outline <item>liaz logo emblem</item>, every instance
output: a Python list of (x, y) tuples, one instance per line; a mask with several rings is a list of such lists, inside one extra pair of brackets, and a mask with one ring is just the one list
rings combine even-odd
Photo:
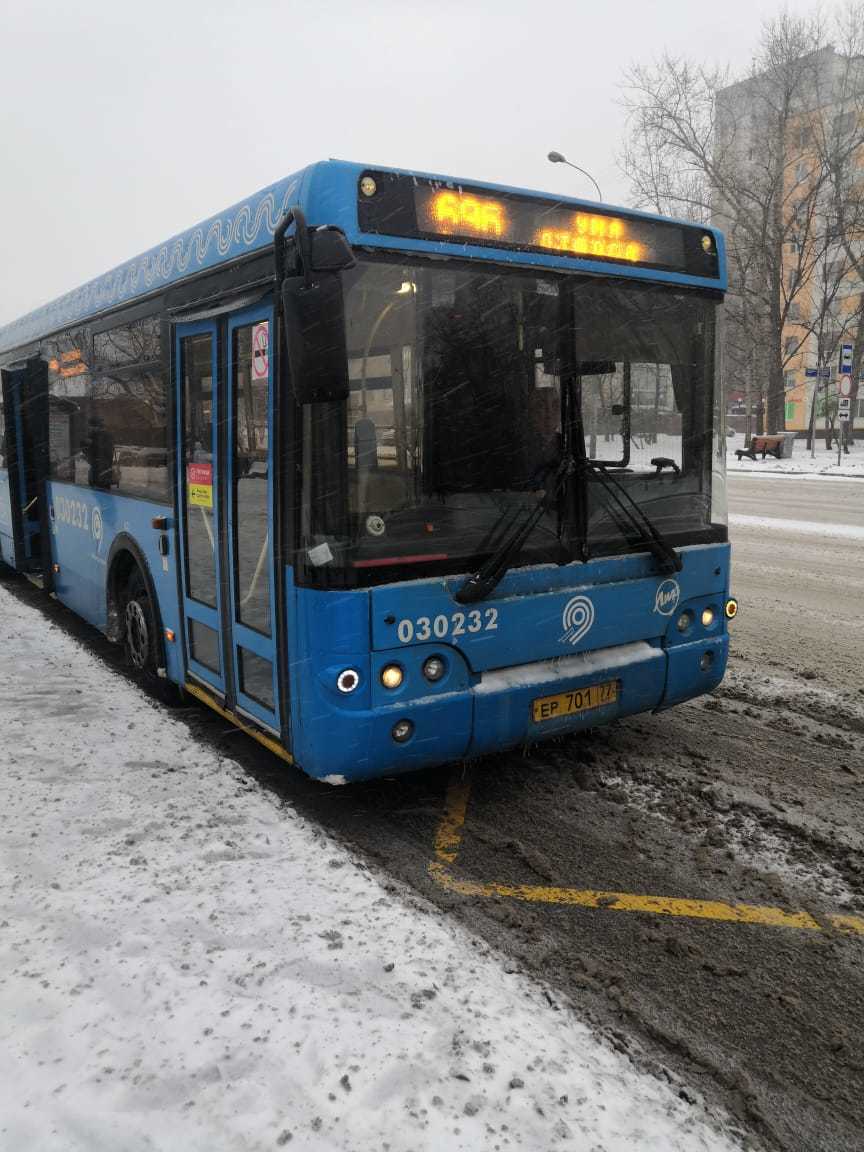
[(564, 631), (558, 642), (574, 645), (589, 631), (593, 624), (595, 615), (593, 603), (586, 596), (576, 596), (569, 600), (563, 609), (562, 620)]
[(666, 616), (671, 616), (677, 607), (680, 600), (680, 587), (677, 581), (673, 579), (667, 579), (658, 586), (656, 593), (654, 611)]

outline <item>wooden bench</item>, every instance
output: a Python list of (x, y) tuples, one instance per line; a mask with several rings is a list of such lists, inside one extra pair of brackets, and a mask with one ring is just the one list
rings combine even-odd
[(759, 435), (751, 437), (749, 447), (735, 451), (739, 462), (744, 455), (755, 461), (760, 451), (763, 461), (769, 453), (778, 459), (782, 457), (784, 437), (777, 435)]

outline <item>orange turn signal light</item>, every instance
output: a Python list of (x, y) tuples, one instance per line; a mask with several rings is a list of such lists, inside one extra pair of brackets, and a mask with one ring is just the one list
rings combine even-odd
[(728, 619), (732, 619), (738, 614), (738, 601), (731, 597), (726, 603), (725, 608), (725, 614)]

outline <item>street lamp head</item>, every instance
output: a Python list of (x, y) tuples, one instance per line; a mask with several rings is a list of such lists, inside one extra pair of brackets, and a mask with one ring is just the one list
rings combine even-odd
[(554, 151), (550, 151), (548, 154), (548, 160), (553, 163), (567, 163), (566, 159), (560, 152)]

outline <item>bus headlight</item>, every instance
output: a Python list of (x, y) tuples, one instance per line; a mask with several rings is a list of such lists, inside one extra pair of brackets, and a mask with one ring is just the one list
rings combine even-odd
[(402, 667), (397, 664), (388, 664), (382, 668), (380, 675), (380, 681), (385, 688), (392, 690), (399, 688), (403, 682), (404, 674)]
[(439, 656), (434, 655), (427, 658), (422, 667), (423, 674), (426, 679), (431, 682), (437, 682), (443, 677), (446, 671), (446, 665), (444, 660)]
[(715, 610), (710, 607), (706, 607), (701, 614), (701, 623), (704, 628), (710, 628), (714, 622), (715, 618)]
[(689, 611), (685, 611), (678, 617), (677, 624), (677, 629), (682, 633), (687, 631), (693, 623), (693, 614)]

